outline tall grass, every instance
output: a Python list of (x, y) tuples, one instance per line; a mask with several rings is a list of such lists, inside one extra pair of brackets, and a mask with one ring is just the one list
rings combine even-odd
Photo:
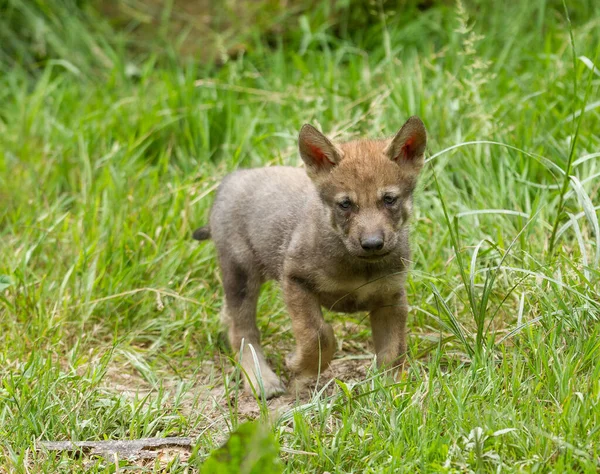
[[(248, 413), (220, 333), (221, 289), (212, 246), (192, 243), (189, 231), (206, 220), (213, 190), (221, 177), (238, 167), (299, 163), (295, 140), (301, 123), (313, 122), (337, 138), (392, 135), (409, 114), (421, 115), (429, 131), (429, 158), (418, 193), (412, 231), (413, 269), (408, 285), (411, 308), (408, 375), (397, 383), (369, 368), (371, 351), (364, 315), (325, 315), (334, 323), (340, 344), (332, 375), (324, 375), (327, 388), (270, 418), (287, 471), (416, 471), (429, 472), (487, 471), (597, 472), (599, 459), (599, 367), (598, 230), (599, 152), (598, 7), (594, 1), (565, 5), (555, 1), (439, 3), (422, 11), (407, 9), (392, 15), (389, 2), (374, 2), (369, 23), (354, 10), (330, 11), (324, 3), (288, 17), (289, 31), (273, 42), (257, 30), (245, 37), (247, 52), (217, 65), (175, 56), (163, 37), (143, 50), (133, 48), (135, 33), (117, 30), (89, 4), (4, 1), (0, 98), (0, 467), (18, 472), (103, 471), (112, 465), (35, 451), (38, 440), (125, 438), (174, 435), (198, 436), (191, 459), (169, 462), (165, 469), (178, 473), (197, 466)], [(282, 357), (292, 346), (289, 322), (276, 285), (267, 285), (259, 301), (260, 325), (266, 349), (276, 369), (286, 376)], [(23, 32), (43, 31), (44, 55), (37, 54), (35, 35)], [(263, 403), (250, 416), (268, 417)]]

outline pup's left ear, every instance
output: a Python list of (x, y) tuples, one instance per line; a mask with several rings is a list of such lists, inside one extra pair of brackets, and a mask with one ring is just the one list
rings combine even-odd
[(424, 162), (424, 154), (426, 146), (427, 138), (425, 127), (420, 118), (416, 116), (412, 116), (405, 123), (392, 140), (385, 150), (385, 154), (392, 160), (400, 164), (406, 163), (421, 168)]

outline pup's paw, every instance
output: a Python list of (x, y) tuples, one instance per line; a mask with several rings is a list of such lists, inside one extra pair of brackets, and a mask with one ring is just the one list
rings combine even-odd
[(282, 394), (286, 392), (286, 388), (279, 378), (273, 374), (275, 379), (267, 381), (263, 381), (263, 383), (265, 394), (265, 398), (268, 399), (275, 397)]
[[(273, 371), (269, 369), (262, 371), (262, 386), (264, 390), (265, 399), (270, 399), (286, 392), (285, 386)], [(261, 397), (261, 387), (253, 371), (247, 381), (246, 379), (245, 388), (247, 393), (253, 394), (253, 391)]]
[(298, 349), (287, 355), (285, 360), (287, 368), (293, 373), (301, 377), (312, 377), (325, 370), (328, 368), (332, 357), (323, 358), (313, 354), (306, 355), (298, 352)]
[(286, 356), (286, 367), (295, 374), (303, 376), (313, 376), (327, 369), (334, 355), (336, 343), (332, 327), (328, 324), (323, 324), (319, 330), (315, 332), (308, 340), (301, 341), (297, 340), (297, 345), (295, 350)]

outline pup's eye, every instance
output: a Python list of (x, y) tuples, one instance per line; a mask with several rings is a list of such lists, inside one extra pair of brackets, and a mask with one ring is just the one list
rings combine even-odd
[(346, 210), (350, 209), (351, 205), (352, 207), (352, 201), (351, 203), (350, 199), (345, 199), (339, 202), (338, 201), (338, 205), (341, 209)]
[(385, 205), (390, 206), (394, 205), (396, 203), (397, 199), (397, 197), (392, 195), (386, 195), (383, 197), (383, 201)]

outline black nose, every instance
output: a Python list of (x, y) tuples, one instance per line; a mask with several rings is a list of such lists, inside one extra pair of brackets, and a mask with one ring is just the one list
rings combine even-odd
[(361, 247), (366, 251), (377, 251), (382, 249), (384, 245), (384, 242), (382, 237), (378, 235), (373, 236), (369, 236), (361, 240)]

